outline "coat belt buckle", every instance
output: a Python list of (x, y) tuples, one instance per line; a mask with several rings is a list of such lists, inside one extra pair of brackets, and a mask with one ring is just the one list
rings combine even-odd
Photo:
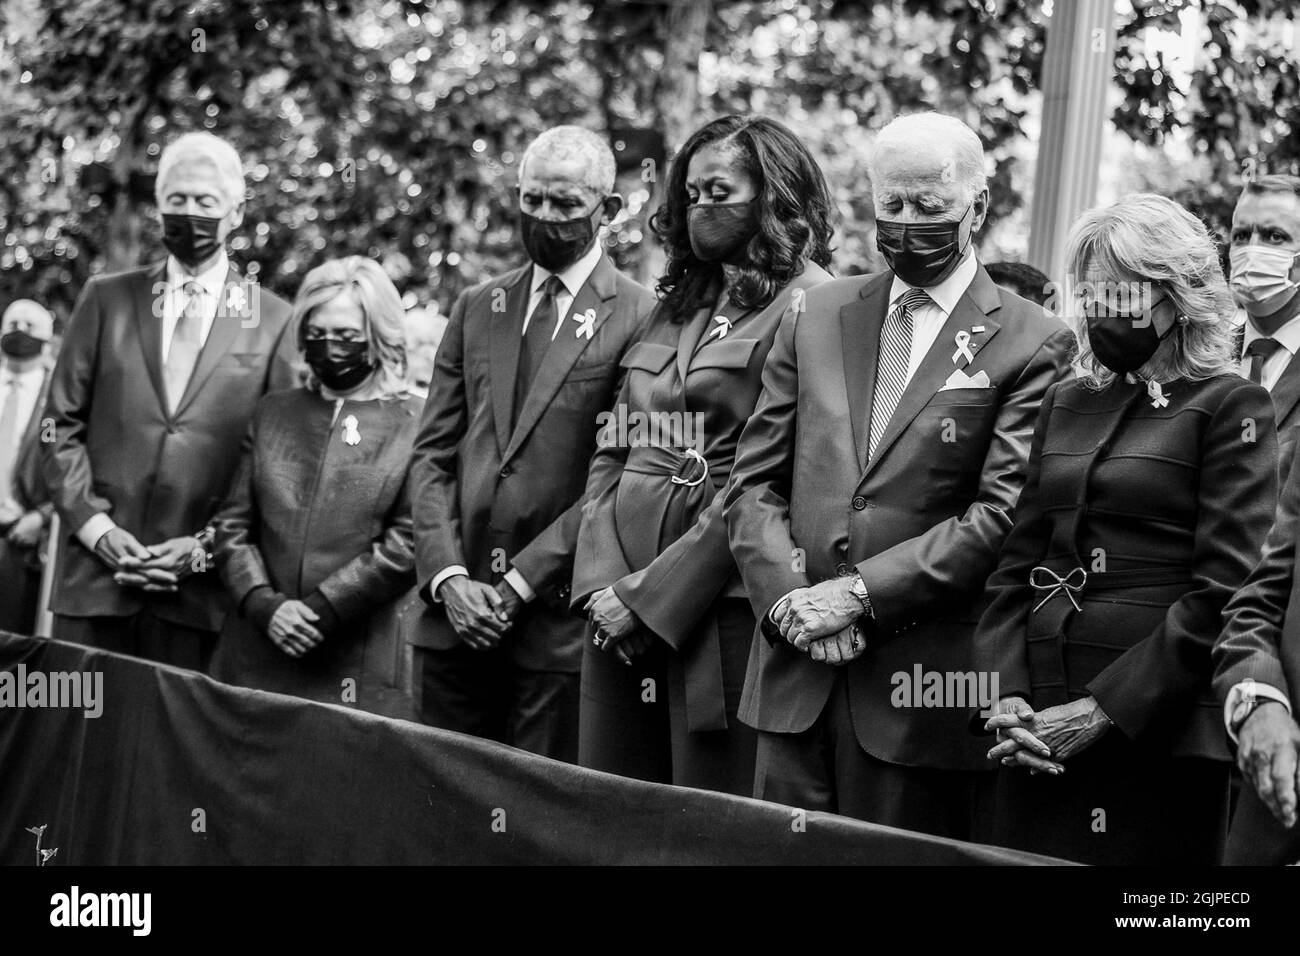
[(683, 461), (697, 460), (703, 467), (701, 474), (696, 478), (691, 480), (675, 475), (670, 477), (670, 483), (692, 487), (701, 484), (708, 475), (709, 469), (707, 460), (697, 451), (693, 448), (687, 448)]

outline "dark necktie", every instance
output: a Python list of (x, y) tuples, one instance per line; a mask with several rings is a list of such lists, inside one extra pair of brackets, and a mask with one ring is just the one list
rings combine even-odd
[(513, 413), (516, 422), (532, 383), (550, 345), (557, 318), (558, 295), (567, 290), (558, 276), (551, 275), (542, 286), (542, 295), (528, 322), (522, 338), (515, 384)]
[(930, 302), (930, 296), (924, 290), (913, 288), (906, 292), (895, 309), (888, 315), (882, 328), (878, 356), (877, 374), (871, 412), (868, 453), (870, 457), (874, 452), (906, 387), (913, 333), (912, 312)]
[(1282, 346), (1276, 339), (1264, 337), (1253, 340), (1246, 348), (1245, 352), (1250, 359), (1249, 379), (1256, 384), (1262, 384), (1263, 366), (1274, 353)]

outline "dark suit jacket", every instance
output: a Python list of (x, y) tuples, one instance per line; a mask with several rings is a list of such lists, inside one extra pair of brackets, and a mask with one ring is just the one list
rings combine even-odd
[[(988, 582), (989, 605), (976, 634), (978, 667), (998, 673), (1002, 697), (1021, 693), (1038, 709), (1093, 695), (1121, 734), (1155, 753), (1226, 760), (1221, 706), (1210, 695), (1211, 647), (1219, 632), (1222, 608), (1251, 571), (1270, 523), (1276, 498), (1276, 437), (1267, 392), (1232, 373), (1197, 382), (1175, 381), (1164, 388), (1168, 404), (1156, 409), (1144, 386), (1116, 382), (1099, 392), (1072, 381), (1048, 392), (1036, 432), (1028, 480), (995, 575)], [(1063, 577), (1078, 567), (1087, 571), (1078, 612), (1063, 591), (1044, 601), (1049, 592), (1030, 587), (1031, 569), (1043, 565)]]
[[(175, 415), (167, 410), (162, 374), (160, 295), (166, 274), (164, 263), (89, 280), (71, 315), (44, 413), (54, 421), (54, 442), (45, 445), (45, 473), (67, 537), (61, 550), (52, 610), (68, 616), (126, 616), (148, 606), (162, 619), (209, 631), (219, 630), (228, 605), (216, 574), (195, 574), (184, 580), (177, 594), (150, 594), (114, 583), (111, 569), (74, 537), (90, 516), (103, 512), (147, 546), (172, 537), (197, 533), (210, 521), (225, 497), (253, 411), (264, 392), (295, 385), (296, 345), (287, 331), (290, 306), (258, 285), (252, 299), (233, 266), (229, 274), (221, 303), (235, 303), (218, 313)], [(237, 305), (240, 292), (248, 304)]]
[[(954, 709), (892, 707), (892, 674), (925, 670), (970, 672), (971, 638), (986, 577), (992, 571), (1021, 488), (1035, 415), (1048, 385), (1066, 375), (1073, 334), (1041, 308), (996, 286), (981, 267), (909, 383), (870, 463), (866, 457), (880, 331), (886, 316), (892, 272), (837, 280), (808, 290), (804, 313), (786, 315), (764, 370), (764, 392), (743, 434), (725, 505), (732, 549), (759, 621), (788, 591), (858, 569), (872, 596), (876, 619), (866, 630), (867, 653), (846, 666), (857, 740), (870, 755), (895, 764), (956, 769), (982, 767), (983, 752), (966, 730), (965, 715)], [(816, 661), (779, 641), (754, 640), (740, 714), (742, 720), (762, 731), (794, 733), (808, 729), (821, 713), (836, 679), (836, 668)], [(940, 390), (954, 369), (955, 336), (961, 329), (971, 333), (971, 375), (984, 370), (991, 387)]]
[(474, 579), (494, 583), (513, 565), (537, 594), (506, 639), (514, 662), (528, 669), (575, 672), (580, 668), (584, 620), (568, 610), (573, 557), (589, 460), (596, 446), (598, 415), (612, 406), (620, 384), (620, 361), (644, 327), (655, 299), (650, 291), (618, 272), (604, 256), (569, 308), (570, 316), (596, 310), (593, 336), (576, 335), (579, 324), (567, 317), (544, 358), (512, 429), (513, 394), (523, 321), (529, 298), (531, 264), (472, 287), (457, 299), (437, 355), (433, 380), (412, 458), (412, 480), (419, 586), (429, 606), (412, 640), (420, 646), (447, 649), (460, 644), (441, 607), (427, 591), (432, 578), (451, 565), (464, 565)]
[(47, 432), (47, 421), (44, 410), (52, 380), (52, 366), (46, 369), (41, 388), (32, 416), (25, 426), (13, 472), (13, 497), (26, 511), (41, 510), (49, 517), (53, 510), (45, 478), (41, 451), (42, 435)]
[(1249, 678), (1273, 686), (1290, 695), (1294, 713), (1300, 715), (1300, 600), (1300, 583), (1295, 574), (1297, 536), (1300, 532), (1300, 470), (1296, 470), (1294, 458), (1300, 456), (1300, 448), (1292, 441), (1293, 461), (1279, 497), (1274, 523), (1265, 540), (1262, 556), (1247, 580), (1223, 612), (1224, 627), (1213, 651), (1215, 668), (1214, 687), (1221, 705), (1234, 685)]
[[(407, 471), (419, 415), (418, 398), (346, 402), (334, 420), (334, 403), (301, 388), (266, 395), (258, 408), (229, 498), (215, 520), (217, 562), (235, 607), (255, 588), (266, 585), (290, 598), (301, 599), (318, 590), (343, 623), (356, 622), (397, 597), (414, 584), (414, 560)], [(341, 438), (341, 423), (349, 416), (357, 418), (358, 444), (350, 445)]]
[(784, 312), (808, 289), (831, 278), (823, 269), (811, 262), (767, 307), (733, 316), (734, 326), (723, 338), (710, 337), (718, 307), (709, 306), (681, 325), (659, 319), (623, 359), (627, 374), (617, 402), (635, 428), (636, 416), (679, 416), (660, 421), (683, 423), (682, 415), (699, 417), (693, 446), (708, 463), (708, 480), (694, 485), (674, 483), (668, 465), (681, 460), (681, 451), (662, 453), (674, 446), (673, 435), (660, 435), (659, 447), (631, 443), (647, 439), (646, 433), (609, 437), (593, 457), (575, 564), (572, 606), (580, 610), (591, 593), (610, 585), (644, 625), (684, 656), (688, 721), (693, 731), (726, 728), (721, 654), (714, 615), (710, 613), (719, 597), (745, 597), (730, 549), (720, 493), (732, 472), (739, 436), (758, 399), (763, 366)]
[[(1277, 430), (1280, 441), (1278, 461), (1281, 479), (1285, 481), (1293, 457), (1292, 452), (1297, 438), (1300, 434), (1300, 355), (1295, 355), (1285, 367), (1270, 393), (1274, 405)], [(1244, 326), (1238, 330), (1236, 341), (1236, 353), (1239, 361), (1244, 341)]]

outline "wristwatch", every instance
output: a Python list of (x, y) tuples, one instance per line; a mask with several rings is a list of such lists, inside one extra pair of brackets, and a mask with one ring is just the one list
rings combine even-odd
[[(214, 558), (215, 533), (213, 527), (210, 525), (205, 527), (194, 536), (199, 545), (191, 561), (191, 572), (196, 573), (205, 572), (213, 566)], [(202, 559), (195, 561), (201, 552)]]
[(874, 619), (874, 612), (869, 592), (860, 574), (854, 571), (850, 577), (850, 590), (863, 606), (863, 616)]
[(1243, 693), (1241, 700), (1232, 711), (1230, 722), (1230, 730), (1234, 737), (1240, 734), (1242, 728), (1251, 715), (1261, 706), (1270, 703), (1282, 703), (1271, 697), (1257, 697), (1252, 693)]

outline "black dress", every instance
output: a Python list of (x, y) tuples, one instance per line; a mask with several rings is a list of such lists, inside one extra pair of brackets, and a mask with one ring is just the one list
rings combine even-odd
[(989, 603), (976, 633), (977, 666), (998, 675), (1001, 696), (1023, 695), (1036, 710), (1093, 695), (1114, 724), (1092, 747), (1064, 761), (1065, 774), (1031, 776), (1022, 768), (999, 770), (992, 842), (1090, 863), (1131, 864), (1214, 864), (1219, 858), (1227, 826), (1230, 760), (1220, 707), (1211, 691), (1211, 649), (1220, 630), (1222, 609), (1258, 560), (1277, 496), (1277, 445), (1272, 404), (1266, 390), (1232, 374), (1194, 382), (1174, 380), (1153, 397), (1144, 385), (1119, 381), (1095, 391), (1076, 381), (1053, 386), (1045, 398), (1034, 438), (1027, 481), (987, 595)]

